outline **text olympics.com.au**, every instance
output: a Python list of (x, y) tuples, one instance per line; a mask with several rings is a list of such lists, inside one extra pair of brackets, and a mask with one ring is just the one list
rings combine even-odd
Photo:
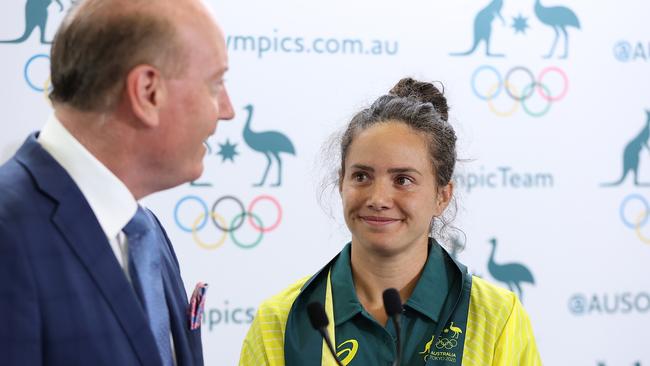
[(256, 52), (259, 59), (268, 53), (282, 53), (303, 54), (307, 53), (322, 54), (368, 55), (371, 56), (392, 56), (397, 54), (399, 50), (399, 42), (394, 40), (375, 39), (365, 40), (357, 38), (316, 37), (312, 38), (300, 36), (287, 36), (279, 35), (276, 29), (272, 35), (228, 35), (226, 38), (227, 47), (230, 51), (237, 52)]

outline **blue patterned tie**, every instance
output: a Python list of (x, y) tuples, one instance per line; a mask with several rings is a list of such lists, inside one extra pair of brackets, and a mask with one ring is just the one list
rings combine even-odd
[(170, 338), (170, 322), (167, 304), (165, 298), (162, 274), (162, 248), (163, 242), (160, 235), (160, 230), (154, 218), (139, 205), (136, 214), (123, 229), (128, 241), (129, 265), (129, 271), (134, 288), (148, 316), (150, 327), (154, 336), (164, 366), (173, 366)]

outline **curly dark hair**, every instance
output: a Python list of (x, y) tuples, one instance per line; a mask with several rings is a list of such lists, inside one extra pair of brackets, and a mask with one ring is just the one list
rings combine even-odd
[(456, 142), (457, 138), (453, 128), (448, 122), (448, 107), (446, 99), (441, 91), (431, 83), (418, 81), (411, 78), (403, 78), (387, 94), (380, 97), (369, 107), (362, 110), (355, 115), (349, 123), (341, 139), (340, 147), (341, 165), (340, 177), (344, 175), (345, 165), (348, 150), (355, 137), (362, 131), (378, 123), (393, 122), (404, 123), (427, 138), (430, 157), (432, 162), (438, 186), (444, 186), (450, 183), (453, 174), (456, 161)]

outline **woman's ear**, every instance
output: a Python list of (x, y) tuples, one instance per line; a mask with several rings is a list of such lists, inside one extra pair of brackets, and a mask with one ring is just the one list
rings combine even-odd
[(434, 211), (434, 216), (439, 216), (442, 214), (449, 204), (453, 195), (453, 189), (454, 187), (452, 182), (450, 182), (446, 185), (438, 188), (437, 192), (436, 203)]

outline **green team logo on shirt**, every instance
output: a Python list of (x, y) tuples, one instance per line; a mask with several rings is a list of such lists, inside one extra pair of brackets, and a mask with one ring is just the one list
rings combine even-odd
[(343, 342), (337, 346), (337, 351), (336, 356), (341, 362), (344, 366), (349, 364), (355, 357), (358, 350), (358, 341), (354, 339), (350, 339)]
[(425, 362), (430, 360), (435, 361), (443, 361), (455, 363), (457, 362), (457, 354), (459, 343), (459, 336), (463, 333), (462, 329), (454, 325), (453, 321), (443, 331), (443, 335), (436, 340), (434, 335), (432, 335), (430, 340), (426, 343), (422, 352), (418, 353), (425, 356), (423, 358)]

